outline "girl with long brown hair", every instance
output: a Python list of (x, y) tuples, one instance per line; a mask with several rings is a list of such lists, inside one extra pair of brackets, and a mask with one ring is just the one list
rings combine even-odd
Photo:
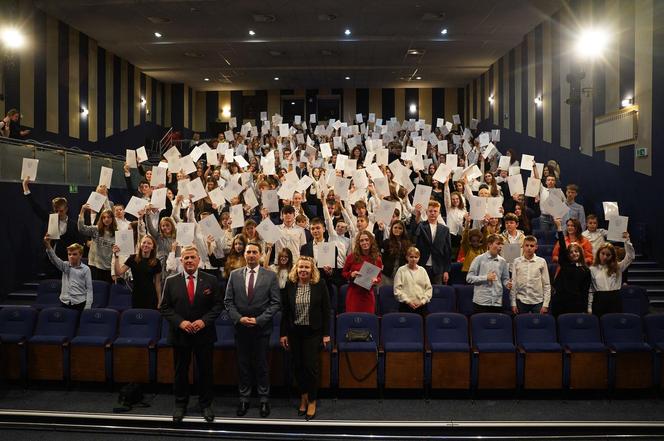
[(358, 233), (352, 253), (348, 255), (342, 272), (342, 276), (349, 281), (345, 302), (346, 312), (362, 312), (375, 313), (375, 305), (374, 286), (379, 284), (381, 279), (380, 273), (372, 282), (372, 287), (368, 290), (354, 283), (355, 278), (359, 275), (360, 270), (365, 262), (367, 262), (381, 268), (383, 266), (379, 248), (373, 235), (369, 232), (365, 230)]
[[(140, 242), (136, 254), (131, 255), (122, 265), (116, 257), (115, 264), (115, 272), (119, 277), (131, 268), (133, 278), (132, 297), (132, 308), (157, 309), (160, 302), (161, 288), (161, 274), (162, 268), (156, 256), (157, 250), (157, 242), (151, 235), (145, 235)], [(118, 256), (119, 248), (117, 245), (113, 245), (113, 253)]]
[(111, 271), (112, 251), (112, 247), (115, 241), (115, 233), (117, 226), (113, 212), (110, 210), (103, 210), (99, 215), (95, 226), (85, 225), (84, 216), (85, 211), (89, 211), (91, 209), (89, 204), (84, 204), (81, 208), (78, 220), (78, 229), (81, 234), (91, 238), (90, 250), (88, 256), (88, 266), (90, 267), (93, 280), (98, 280), (105, 281), (109, 283), (113, 282)]

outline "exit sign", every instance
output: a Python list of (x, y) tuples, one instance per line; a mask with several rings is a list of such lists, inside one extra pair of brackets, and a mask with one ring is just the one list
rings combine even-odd
[(78, 188), (76, 184), (70, 184), (69, 187), (69, 193), (73, 194), (78, 193)]
[(635, 150), (637, 159), (638, 158), (644, 158), (648, 156), (648, 149), (643, 147), (642, 148), (638, 148)]

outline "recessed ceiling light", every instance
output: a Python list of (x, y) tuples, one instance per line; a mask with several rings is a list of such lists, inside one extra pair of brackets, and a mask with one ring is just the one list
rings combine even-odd
[(279, 80), (279, 77), (274, 77), (274, 80), (277, 81)]
[(447, 28), (445, 28), (441, 30), (441, 34), (444, 35), (446, 35), (448, 32)]
[(346, 80), (350, 80), (350, 76), (346, 76), (345, 79)]
[(420, 80), (423, 78), (420, 76), (415, 77), (416, 80)]
[(420, 53), (419, 50), (415, 49), (410, 49), (409, 51), (408, 49), (408, 54), (411, 55), (418, 55)]
[(350, 29), (346, 29), (344, 32), (344, 33), (346, 36), (350, 36), (351, 35), (351, 31)]
[(254, 36), (255, 35), (255, 31), (251, 30), (249, 30), (249, 34), (250, 36)]
[(295, 105), (295, 102), (293, 101), (292, 100), (291, 105)]
[(157, 38), (161, 38), (162, 36), (162, 34), (158, 32), (154, 32), (154, 36)]
[(210, 79), (206, 77), (207, 78), (202, 79), (207, 82), (211, 80)]

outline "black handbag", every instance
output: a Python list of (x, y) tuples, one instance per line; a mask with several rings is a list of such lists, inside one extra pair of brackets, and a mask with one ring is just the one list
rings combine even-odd
[(371, 333), (369, 329), (361, 328), (354, 329), (348, 329), (345, 334), (345, 342), (369, 342), (374, 341)]

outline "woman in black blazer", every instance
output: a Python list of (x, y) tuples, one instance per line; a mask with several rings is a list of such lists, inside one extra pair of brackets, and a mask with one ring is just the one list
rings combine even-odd
[(330, 343), (329, 329), (330, 309), (329, 294), (325, 282), (321, 281), (320, 274), (312, 257), (300, 256), (289, 275), (289, 279), (283, 292), (282, 305), (282, 315), (280, 333), (280, 342), (283, 348), (291, 351), (294, 375), (301, 394), (301, 400), (298, 412), (299, 417), (305, 415), (307, 420), (315, 418), (319, 378), (319, 355), (321, 347), (321, 342), (324, 346)]

